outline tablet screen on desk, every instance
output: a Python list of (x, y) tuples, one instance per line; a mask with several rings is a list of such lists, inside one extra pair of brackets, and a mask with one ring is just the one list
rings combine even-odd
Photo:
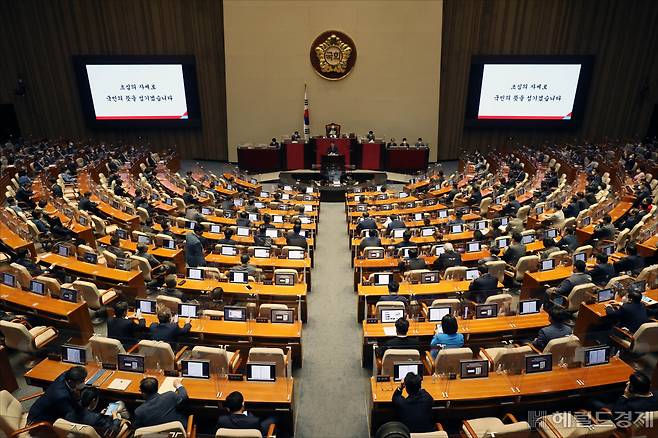
[(391, 281), (391, 274), (387, 274), (377, 273), (378, 274), (374, 274), (374, 284), (375, 286), (379, 286), (388, 285)]
[(232, 306), (224, 306), (224, 321), (246, 321), (246, 307)]
[(201, 378), (208, 379), (210, 376), (210, 362), (207, 360), (182, 360), (181, 363), (182, 373), (182, 377), (191, 378)]
[(477, 305), (475, 309), (475, 319), (492, 318), (498, 316), (498, 304), (484, 304), (482, 305)]
[(520, 300), (519, 303), (519, 315), (535, 314), (540, 312), (540, 300)]
[(61, 348), (61, 352), (62, 362), (74, 364), (79, 365), (86, 365), (86, 349), (83, 347), (68, 345), (63, 345)]
[(116, 259), (116, 268), (120, 270), (129, 271), (130, 271), (132, 266), (131, 267), (132, 263), (131, 259), (125, 258), (120, 258)]
[(300, 260), (304, 258), (304, 251), (302, 250), (289, 250), (288, 253), (288, 259), (296, 260)]
[(581, 253), (574, 254), (573, 257), (573, 261), (580, 261), (578, 260), (585, 262), (587, 257), (587, 254), (583, 252), (579, 252)]
[(603, 245), (599, 248), (602, 253), (608, 256), (610, 256), (614, 251), (614, 245), (610, 245), (612, 244), (608, 245)]
[(443, 209), (438, 211), (438, 217), (441, 218), (447, 218), (448, 216), (448, 211), (447, 209)]
[(46, 290), (47, 290), (45, 283), (35, 280), (30, 280), (30, 292), (43, 296), (46, 294)]
[(274, 283), (275, 285), (284, 286), (290, 286), (294, 285), (295, 281), (295, 275), (297, 274), (289, 273), (276, 273), (274, 276)]
[(471, 281), (476, 279), (479, 278), (480, 274), (479, 270), (476, 268), (470, 268), (472, 269), (467, 269), (466, 272), (465, 277), (467, 281)]
[(127, 239), (127, 231), (123, 229), (117, 228), (114, 233), (114, 235), (118, 237), (119, 239), (123, 239), (123, 240)]
[(613, 300), (615, 296), (615, 294), (612, 289), (608, 288), (604, 289), (602, 289), (598, 291), (597, 292), (597, 302), (603, 302)]
[(237, 227), (236, 230), (236, 234), (239, 236), (244, 237), (248, 237), (250, 234), (250, 228), (246, 227)]
[(149, 245), (151, 244), (151, 240), (149, 236), (147, 235), (138, 234), (137, 239), (138, 243), (143, 243)]
[(198, 307), (200, 307), (196, 304), (192, 304), (180, 303), (178, 305), (178, 312), (179, 316), (183, 317), (196, 318), (198, 317)]
[(77, 302), (78, 294), (77, 290), (73, 289), (61, 288), (60, 291), (60, 299), (68, 302), (75, 303)]
[(270, 256), (270, 250), (267, 248), (255, 248), (254, 251), (254, 257), (257, 258), (269, 258)]
[(88, 220), (86, 216), (80, 215), (78, 219), (79, 223), (83, 226), (87, 226), (88, 222)]
[(444, 253), (445, 253), (445, 249), (443, 245), (436, 245), (434, 248), (434, 254), (435, 256), (439, 256)]
[(150, 300), (136, 299), (136, 307), (144, 314), (155, 314), (156, 306), (156, 302), (152, 300)]
[(506, 248), (509, 244), (509, 238), (501, 238), (496, 241), (497, 246), (502, 249), (502, 248)]
[(258, 213), (249, 213), (248, 216), (249, 220), (253, 222), (258, 221), (259, 217)]
[(209, 231), (216, 234), (221, 233), (221, 225), (217, 224), (212, 224)]
[(16, 287), (16, 277), (12, 274), (5, 272), (4, 271), (2, 278), (2, 280), (3, 284), (12, 287)]
[(549, 259), (545, 260), (541, 261), (540, 271), (546, 271), (551, 270), (555, 268), (555, 259)]
[(435, 229), (432, 227), (426, 227), (421, 229), (421, 237), (429, 237), (433, 235), (434, 235)]
[(439, 272), (437, 271), (429, 271), (431, 272), (427, 272), (421, 273), (421, 283), (424, 284), (438, 283), (440, 279)]
[(399, 319), (404, 317), (405, 309), (391, 309), (381, 308), (380, 311), (380, 323), (395, 323)]
[(58, 248), (58, 255), (65, 257), (67, 257), (70, 255), (70, 251), (68, 247), (63, 245), (59, 245)]
[(272, 239), (276, 239), (278, 236), (278, 232), (276, 228), (267, 228), (265, 232), (266, 236), (272, 238)]
[(298, 218), (302, 224), (310, 224), (311, 222), (311, 218), (308, 216), (298, 216)]
[(549, 354), (534, 354), (525, 356), (526, 366), (525, 368), (526, 374), (530, 374), (551, 371), (552, 369), (552, 354), (548, 353)]
[(592, 348), (584, 349), (584, 366), (593, 366), (598, 365), (605, 364), (609, 362), (610, 354), (610, 346), (604, 346), (602, 347), (596, 347)]
[(172, 250), (176, 248), (176, 245), (174, 240), (172, 239), (163, 239), (162, 242), (162, 246), (167, 249), (171, 249)]
[(234, 246), (226, 245), (222, 245), (221, 248), (221, 255), (228, 256), (233, 256), (237, 255), (237, 248)]
[(206, 207), (202, 207), (201, 212), (204, 215), (212, 215), (214, 212), (215, 211), (211, 208)]
[(509, 221), (509, 217), (500, 217), (501, 225), (501, 226), (505, 226), (508, 225)]
[(366, 259), (383, 259), (384, 257), (384, 250), (382, 249), (370, 249), (366, 251), (365, 255)]
[(462, 379), (471, 378), (478, 378), (487, 377), (489, 369), (489, 364), (487, 360), (461, 360), (460, 363), (460, 376)]
[(407, 228), (395, 228), (397, 229), (393, 229), (392, 237), (395, 238), (402, 238), (406, 229)]
[(202, 280), (203, 278), (203, 270), (198, 268), (187, 268), (187, 273), (186, 277), (190, 279), (198, 280)]
[(144, 356), (140, 355), (128, 354), (117, 354), (117, 360), (118, 370), (130, 372), (143, 373), (145, 368), (144, 361)]
[(422, 377), (422, 362), (401, 362), (399, 363), (394, 363), (394, 381), (398, 382), (404, 380), (407, 374), (412, 373), (418, 375)]
[(276, 368), (274, 363), (257, 363), (253, 362), (251, 363), (247, 363), (247, 381), (259, 381), (274, 382), (276, 379)]
[(244, 284), (248, 283), (248, 273), (246, 272), (239, 272), (231, 271), (233, 272), (229, 272), (229, 282), (232, 283), (237, 283)]
[(98, 258), (97, 254), (90, 252), (85, 252), (83, 255), (83, 259), (88, 263), (93, 264), (97, 264), (98, 260)]
[(558, 233), (558, 230), (556, 229), (547, 229), (545, 233), (545, 236), (548, 238), (556, 238)]
[(272, 218), (272, 222), (275, 223), (283, 223), (283, 216), (281, 215), (273, 215)]
[(440, 322), (443, 318), (445, 316), (451, 314), (451, 308), (450, 306), (446, 306), (444, 307), (430, 307), (429, 310), (429, 321), (432, 322)]
[(477, 221), (476, 223), (475, 221), (474, 228), (476, 230), (482, 230), (486, 229), (487, 225), (487, 221)]
[(463, 225), (461, 224), (455, 224), (457, 225), (452, 225), (450, 228), (450, 232), (451, 234), (462, 233), (463, 231)]
[(522, 238), (522, 243), (527, 244), (531, 243), (535, 241), (535, 234), (530, 234), (526, 235), (523, 235)]
[(467, 252), (479, 252), (481, 248), (481, 243), (479, 242), (468, 242), (467, 245)]
[(187, 228), (191, 230), (195, 230), (197, 223), (194, 221), (189, 221), (187, 224)]

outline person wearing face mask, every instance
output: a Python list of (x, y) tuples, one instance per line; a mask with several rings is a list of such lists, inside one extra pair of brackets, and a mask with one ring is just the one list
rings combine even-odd
[(82, 366), (75, 366), (58, 376), (52, 384), (47, 388), (45, 392), (31, 407), (28, 414), (27, 424), (30, 424), (45, 421), (51, 423), (55, 422), (58, 418), (64, 418), (70, 413), (78, 408), (80, 391), (84, 388), (87, 375), (86, 369)]

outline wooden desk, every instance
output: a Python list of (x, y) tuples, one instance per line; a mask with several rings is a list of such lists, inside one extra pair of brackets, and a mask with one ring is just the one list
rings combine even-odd
[[(440, 204), (436, 204), (429, 206), (417, 206), (410, 208), (400, 208), (388, 210), (380, 210), (368, 209), (370, 216), (388, 216), (392, 214), (401, 215), (406, 215), (418, 213), (431, 213), (431, 212), (445, 209), (449, 208), (447, 206)], [(349, 212), (347, 217), (361, 217), (363, 212), (358, 212)], [(405, 198), (400, 200), (400, 203), (405, 203)]]
[[(616, 205), (613, 209), (608, 212), (612, 219), (613, 224), (616, 222), (629, 211), (633, 204), (632, 200), (623, 200)], [(580, 245), (583, 245), (592, 238), (595, 228), (595, 224), (591, 224), (581, 228), (577, 228), (576, 232), (576, 236)]]
[[(605, 302), (603, 303), (595, 303), (591, 304), (581, 303), (576, 324), (574, 328), (574, 334), (579, 337), (582, 343), (588, 345), (592, 343), (592, 341), (588, 339), (588, 334), (595, 330), (605, 322), (606, 314), (606, 306), (612, 302)], [(645, 291), (644, 295), (654, 300), (658, 301), (658, 289)]]
[(544, 290), (543, 284), (553, 284), (561, 281), (573, 274), (573, 267), (561, 265), (551, 270), (540, 272), (526, 272), (524, 275), (521, 292), (520, 299), (542, 298)]
[[(430, 218), (430, 226), (435, 226), (448, 223), (456, 218), (453, 214), (445, 218)], [(426, 226), (423, 220), (418, 221), (414, 220), (405, 220), (404, 223), (407, 228), (421, 228)], [(476, 221), (481, 219), (481, 216), (473, 213), (470, 213), (463, 215), (462, 219), (466, 222)], [(357, 238), (354, 235), (358, 222), (350, 222), (348, 226), (350, 233), (351, 237)], [(386, 229), (383, 222), (378, 222), (377, 225), (378, 229), (382, 230)], [(351, 219), (353, 219), (357, 216), (352, 215)], [(360, 215), (357, 217), (361, 217)]]
[(262, 186), (261, 184), (255, 184), (244, 180), (239, 178), (235, 175), (226, 172), (222, 175), (227, 179), (233, 181), (237, 185), (252, 191), (256, 192), (256, 194), (260, 193)]
[[(173, 250), (155, 246), (151, 244), (152, 245), (148, 245), (148, 253), (160, 259), (165, 259), (176, 264), (177, 270), (180, 273), (185, 273), (185, 263), (184, 254), (182, 249), (177, 249)], [(120, 239), (120, 247), (124, 250), (126, 250), (136, 254), (137, 242), (125, 239)], [(110, 245), (111, 236), (107, 235), (97, 239), (98, 243), (105, 245)]]
[[(541, 311), (540, 313), (520, 316), (499, 316), (495, 318), (475, 319), (458, 319), (459, 333), (463, 333), (466, 346), (474, 348), (486, 347), (504, 340), (508, 340), (532, 338), (537, 334), (538, 330), (550, 324), (547, 313)], [(363, 321), (362, 326), (363, 339), (362, 362), (365, 366), (372, 366), (373, 344), (381, 344), (392, 337), (385, 334), (385, 328), (390, 326), (390, 330), (394, 330), (395, 324), (371, 323)], [(430, 349), (430, 342), (434, 335), (437, 322), (417, 322), (412, 319), (410, 321), (409, 336), (419, 337), (421, 346), (425, 349)]]
[(74, 220), (73, 221), (69, 218), (61, 211), (56, 208), (53, 204), (49, 203), (44, 210), (45, 213), (52, 217), (58, 217), (62, 223), (62, 225), (73, 232), (81, 239), (85, 241), (94, 248), (96, 247), (95, 237), (91, 226), (84, 226)]
[[(289, 427), (294, 420), (293, 379), (278, 379), (274, 382), (231, 381), (213, 374), (210, 379), (183, 378), (182, 383), (185, 387), (189, 397), (188, 403), (195, 414), (200, 411), (206, 410), (205, 415), (214, 414), (215, 422), (218, 415), (218, 401), (225, 401), (228, 394), (234, 391), (239, 391), (243, 394), (248, 410), (253, 411), (270, 412), (276, 410)], [(104, 374), (98, 379), (96, 383), (104, 398), (115, 401), (121, 399), (132, 407), (136, 401), (142, 399), (139, 389), (139, 384), (142, 378), (149, 376), (157, 379), (161, 385), (166, 376), (154, 370), (148, 370), (146, 374), (105, 370)], [(74, 365), (47, 359), (39, 363), (25, 374), (25, 379), (28, 384), (45, 388), (64, 372)], [(108, 388), (115, 378), (126, 379), (132, 381), (125, 391), (117, 391)], [(99, 370), (98, 364), (90, 363), (86, 365), (89, 377)]]
[(211, 292), (215, 287), (221, 287), (224, 292), (224, 297), (231, 297), (241, 301), (245, 300), (248, 296), (253, 294), (257, 295), (257, 304), (270, 303), (280, 303), (288, 305), (288, 307), (293, 308), (301, 307), (299, 311), (302, 322), (307, 322), (307, 285), (303, 283), (297, 283), (291, 286), (284, 286), (251, 282), (247, 285), (207, 279), (201, 280), (196, 280), (187, 278), (179, 281), (176, 287), (188, 295)]
[(140, 220), (139, 216), (131, 215), (104, 202), (95, 195), (92, 195), (91, 200), (97, 203), (97, 208), (111, 220), (119, 225), (127, 227), (130, 230), (136, 230), (139, 228)]
[[(311, 286), (311, 259), (308, 257), (300, 260), (282, 259), (273, 257), (267, 258), (259, 258), (251, 257), (249, 263), (254, 266), (259, 268), (274, 269), (294, 269), (305, 273), (305, 282), (309, 291)], [(228, 256), (212, 253), (205, 257), (206, 262), (216, 265), (229, 267), (240, 265), (240, 255)]]
[(637, 244), (638, 254), (645, 257), (651, 257), (655, 255), (657, 250), (658, 244), (658, 235), (655, 235), (641, 243)]
[(94, 333), (88, 308), (86, 302), (72, 303), (46, 296), (42, 296), (19, 289), (0, 284), (0, 305), (5, 308), (15, 311), (22, 314), (27, 314), (50, 321), (62, 331), (68, 332), (73, 331), (81, 340), (85, 344)]
[(20, 249), (25, 249), (29, 250), (33, 258), (37, 258), (37, 253), (33, 242), (29, 242), (21, 237), (8, 227), (3, 219), (0, 223), (0, 239), (4, 245), (12, 249), (14, 252)]
[[(501, 417), (506, 413), (521, 414), (527, 415), (528, 410), (546, 411), (585, 406), (585, 402), (605, 394), (620, 393), (623, 389), (629, 376), (634, 371), (631, 367), (616, 357), (612, 357), (609, 364), (586, 368), (557, 368), (550, 372), (516, 376), (510, 376), (493, 372), (486, 378), (448, 380), (444, 378), (433, 379), (426, 376), (422, 386), (434, 397), (435, 421), (485, 417), (492, 416)], [(370, 379), (370, 424), (372, 434), (385, 422), (395, 418), (391, 399), (394, 391), (400, 385), (392, 382), (377, 383), (374, 377)]]
[[(181, 338), (181, 344), (216, 346), (220, 345), (229, 345), (236, 348), (255, 347), (276, 347), (285, 349), (290, 346), (292, 352), (293, 364), (302, 367), (302, 345), (301, 341), (302, 331), (302, 321), (296, 321), (290, 324), (265, 322), (261, 323), (253, 321), (239, 322), (200, 318), (191, 320), (192, 327), (189, 333), (185, 338)], [(147, 326), (157, 321), (156, 315), (143, 315), (146, 321)], [(178, 324), (183, 327), (183, 318)], [(129, 316), (134, 318), (134, 313), (130, 312)]]
[(146, 297), (146, 286), (141, 271), (137, 270), (126, 271), (110, 268), (97, 264), (92, 264), (80, 261), (73, 257), (65, 257), (52, 253), (40, 254), (38, 261), (43, 264), (53, 265), (80, 276), (101, 282), (123, 290), (123, 292), (133, 297), (142, 298)]

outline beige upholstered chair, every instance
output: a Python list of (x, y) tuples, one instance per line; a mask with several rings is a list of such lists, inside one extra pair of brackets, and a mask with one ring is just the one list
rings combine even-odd
[(539, 262), (539, 256), (535, 255), (526, 256), (520, 257), (513, 271), (506, 271), (506, 275), (511, 276), (515, 282), (520, 283), (523, 281), (524, 276), (526, 272), (536, 272), (538, 268)]
[(488, 273), (497, 278), (498, 282), (503, 283), (504, 279), (506, 264), (504, 261), (500, 260), (498, 261), (492, 261), (486, 262), (485, 266), (488, 268)]
[(164, 423), (159, 425), (139, 428), (134, 431), (133, 437), (138, 438), (149, 436), (175, 436), (183, 438), (186, 438), (194, 435), (194, 428), (192, 415), (188, 420), (187, 431), (180, 421)]
[(138, 269), (141, 271), (143, 277), (146, 282), (152, 281), (152, 277), (151, 272), (152, 268), (150, 264), (146, 258), (135, 255), (130, 255), (130, 259), (134, 260), (137, 264)]
[(371, 259), (378, 258), (373, 255), (380, 252), (385, 254), (385, 249), (382, 247), (365, 247), (363, 251), (363, 252), (365, 259)]
[(103, 306), (115, 300), (118, 296), (117, 292), (113, 289), (98, 289), (94, 283), (80, 280), (77, 280), (72, 283), (73, 288), (78, 291), (90, 308), (96, 310)]
[(547, 438), (578, 438), (582, 437), (595, 438), (606, 438), (612, 435), (616, 428), (615, 424), (611, 421), (599, 422), (592, 418), (591, 422), (597, 426), (593, 427), (584, 427), (579, 421), (580, 415), (576, 416), (569, 412), (562, 412), (558, 414), (547, 415), (539, 419), (537, 425), (540, 435)]
[(101, 438), (92, 426), (78, 423), (73, 423), (61, 418), (53, 422), (53, 428), (58, 438)]
[(544, 348), (543, 353), (551, 353), (554, 367), (558, 365), (562, 359), (570, 367), (581, 364), (576, 360), (576, 352), (582, 345), (578, 337), (573, 335), (557, 338), (550, 340)]
[(658, 322), (654, 321), (643, 323), (633, 334), (624, 328), (615, 327), (613, 332), (610, 337), (615, 342), (625, 349), (634, 354), (639, 354), (654, 353), (658, 352)]
[(436, 299), (432, 301), (430, 308), (450, 306), (452, 315), (459, 315), (461, 308), (461, 301), (457, 298), (443, 298), (439, 299)]
[(489, 361), (491, 370), (501, 369), (513, 374), (519, 374), (525, 367), (525, 355), (534, 353), (530, 346), (524, 345), (525, 346), (511, 347), (499, 347), (483, 349), (480, 352), (480, 358)]
[(156, 306), (161, 305), (167, 307), (171, 311), (172, 315), (178, 314), (178, 305), (182, 303), (182, 301), (180, 298), (163, 295), (158, 295), (156, 298)]
[(10, 263), (10, 270), (16, 277), (16, 282), (20, 285), (23, 290), (29, 290), (30, 284), (30, 280), (32, 280), (32, 277), (27, 268), (17, 263)]
[[(465, 347), (461, 348), (447, 348), (439, 350), (436, 358), (432, 359), (434, 374), (439, 375), (439, 374), (460, 373), (460, 362), (463, 360), (469, 360), (473, 358), (473, 352), (470, 348)], [(427, 352), (428, 356), (431, 352)], [(431, 358), (431, 354), (428, 358)]]
[(575, 286), (569, 294), (567, 300), (566, 310), (570, 312), (576, 312), (580, 309), (580, 304), (586, 301), (596, 289), (596, 286), (592, 283), (587, 283), (581, 285)]
[(491, 437), (516, 438), (526, 438), (532, 436), (531, 426), (525, 421), (517, 421), (515, 417), (510, 414), (506, 414), (502, 421), (495, 417), (487, 417), (467, 420), (463, 420), (462, 433), (467, 438), (480, 438)]
[(35, 353), (57, 338), (58, 332), (54, 327), (39, 326), (29, 329), (23, 324), (19, 322), (0, 321), (0, 330), (4, 337), (4, 342), (7, 347), (13, 349), (28, 353)]
[(380, 375), (387, 375), (392, 376), (394, 371), (394, 364), (396, 363), (412, 361), (420, 361), (420, 351), (413, 349), (389, 349), (385, 351), (382, 359)]
[[(136, 354), (144, 355), (145, 359), (145, 369), (155, 369), (159, 368), (165, 371), (173, 371), (176, 369), (176, 365), (178, 358), (174, 353), (170, 344), (166, 342), (147, 340), (141, 340), (138, 344)], [(179, 352), (179, 356), (185, 350), (185, 348)]]
[(454, 267), (449, 267), (445, 270), (444, 277), (445, 280), (461, 281), (465, 280), (467, 268), (463, 266), (456, 266)]
[(264, 303), (259, 306), (258, 313), (258, 317), (270, 319), (272, 310), (285, 310), (289, 309), (286, 304), (276, 303)]
[(548, 259), (552, 259), (556, 260), (555, 264), (557, 265), (566, 261), (569, 260), (570, 257), (568, 252), (563, 250), (558, 250), (560, 251), (555, 251), (550, 254), (549, 253)]
[(379, 310), (387, 310), (402, 309), (406, 312), (406, 308), (404, 302), (400, 301), (378, 301), (375, 306), (375, 314), (378, 319), (381, 311)]
[(210, 362), (211, 372), (216, 371), (218, 372), (223, 369), (226, 373), (230, 373), (234, 371), (234, 359), (238, 358), (240, 355), (228, 351), (224, 348), (201, 346), (194, 346), (189, 357), (196, 359), (207, 360)]
[(0, 390), (0, 436), (3, 432), (5, 437), (13, 436), (17, 437), (47, 435), (52, 432), (52, 426), (46, 422), (39, 422), (27, 426), (27, 420), (28, 412), (23, 410), (21, 402), (40, 396), (41, 392), (37, 394), (20, 399), (16, 399), (8, 390)]
[(574, 251), (574, 255), (580, 253), (584, 252), (587, 256), (585, 257), (588, 259), (592, 256), (593, 250), (593, 246), (591, 245), (582, 245), (584, 246), (577, 247)]
[(285, 354), (283, 349), (279, 348), (261, 347), (252, 347), (249, 351), (247, 362), (267, 362), (275, 364), (276, 374), (277, 378), (283, 378), (292, 376), (292, 365), (291, 352), (289, 349)]
[(125, 354), (125, 349), (119, 340), (101, 336), (95, 335), (90, 338), (90, 345), (93, 358), (97, 358), (104, 364), (110, 364), (117, 365), (117, 354)]
[(293, 280), (293, 284), (289, 284), (291, 286), (301, 281), (301, 278), (298, 272), (294, 269), (285, 269), (279, 268), (281, 269), (275, 269), (273, 273), (273, 278), (276, 285), (276, 279), (280, 276), (287, 276), (292, 275)]
[(511, 294), (504, 293), (500, 294), (492, 295), (486, 298), (485, 304), (498, 304), (498, 315), (509, 315), (512, 310), (512, 305), (513, 297)]

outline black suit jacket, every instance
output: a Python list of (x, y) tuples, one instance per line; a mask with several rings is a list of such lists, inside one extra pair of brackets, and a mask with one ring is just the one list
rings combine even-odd
[(286, 244), (289, 246), (297, 246), (306, 249), (308, 245), (306, 240), (307, 239), (302, 236), (293, 232), (291, 232), (287, 235), (286, 240)]
[(180, 328), (177, 324), (171, 323), (152, 323), (149, 328), (150, 333), (150, 337), (152, 340), (168, 342), (172, 345), (172, 349), (176, 350), (175, 346), (179, 336), (180, 336), (189, 332), (191, 328), (191, 324), (185, 324), (183, 328)]
[(615, 276), (615, 270), (612, 264), (608, 263), (603, 264), (598, 264), (588, 272), (592, 278), (592, 282), (598, 285), (605, 285), (609, 280)]
[(431, 432), (435, 430), (432, 411), (433, 399), (431, 395), (425, 390), (421, 388), (414, 396), (402, 397), (402, 392), (398, 387), (393, 395), (392, 401), (400, 421), (408, 427), (411, 433), (416, 433)]
[(245, 414), (229, 413), (230, 414), (220, 415), (217, 422), (216, 429), (222, 428), (233, 429), (255, 429), (260, 430), (263, 436), (266, 436), (267, 428), (264, 429), (260, 419), (250, 413)]
[(646, 308), (643, 303), (629, 303), (624, 304), (617, 309), (613, 308), (612, 306), (606, 307), (606, 312), (607, 316), (617, 322), (617, 326), (628, 328), (632, 334), (644, 323), (648, 321), (648, 316)]
[(113, 338), (119, 340), (126, 350), (137, 342), (140, 332), (145, 331), (145, 320), (141, 318), (137, 324), (132, 319), (110, 317), (107, 321), (107, 334), (109, 338)]
[(52, 423), (59, 418), (65, 418), (67, 414), (72, 412), (78, 408), (77, 398), (68, 387), (65, 381), (65, 373), (62, 373), (46, 390), (44, 394), (38, 398), (29, 410), (28, 419), (28, 424), (44, 421)]
[(436, 270), (443, 270), (449, 267), (461, 266), (461, 257), (459, 253), (455, 252), (444, 252), (432, 263), (432, 268)]
[(498, 284), (498, 281), (496, 277), (487, 272), (487, 273), (472, 281), (469, 287), (469, 291), (492, 291), (496, 289)]
[(156, 425), (174, 421), (180, 421), (185, 428), (187, 425), (187, 419), (178, 408), (181, 403), (188, 399), (188, 395), (184, 387), (180, 386), (176, 391), (169, 391), (162, 394), (155, 394), (147, 399), (144, 403), (135, 409), (134, 422), (134, 427), (138, 428)]
[(386, 341), (378, 350), (378, 355), (382, 358), (386, 350), (391, 349), (413, 349), (420, 350), (420, 346), (418, 338), (414, 337), (401, 337), (397, 336)]
[(510, 245), (503, 255), (502, 258), (505, 262), (513, 266), (515, 266), (518, 260), (526, 254), (526, 246), (522, 243), (514, 243)]

